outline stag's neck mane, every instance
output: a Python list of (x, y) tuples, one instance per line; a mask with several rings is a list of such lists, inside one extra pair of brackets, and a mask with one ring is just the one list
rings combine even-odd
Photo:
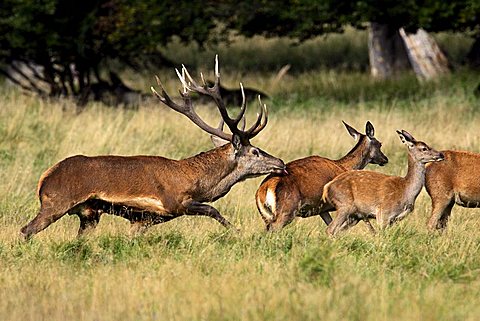
[(336, 161), (339, 165), (348, 170), (352, 169), (357, 170), (365, 168), (369, 161), (368, 156), (368, 150), (364, 145), (368, 143), (366, 136), (362, 136), (357, 143), (345, 156), (341, 158)]
[(225, 195), (234, 184), (246, 178), (240, 172), (237, 167), (237, 163), (234, 156), (233, 146), (229, 143), (224, 145), (180, 161), (186, 164), (191, 171), (194, 189), (196, 190), (199, 200), (204, 201), (213, 201)]

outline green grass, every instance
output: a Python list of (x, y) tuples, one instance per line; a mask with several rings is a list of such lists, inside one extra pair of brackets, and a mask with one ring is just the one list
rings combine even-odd
[[(455, 208), (447, 231), (443, 235), (428, 232), (425, 225), (430, 211), (429, 197), (423, 192), (419, 195), (414, 212), (402, 222), (372, 237), (362, 223), (335, 239), (327, 238), (321, 218), (299, 219), (279, 233), (267, 234), (254, 203), (254, 193), (262, 178), (249, 180), (236, 185), (228, 195), (214, 204), (241, 232), (226, 231), (214, 220), (202, 217), (183, 217), (152, 228), (143, 236), (129, 236), (129, 223), (121, 218), (104, 215), (96, 231), (86, 238), (75, 239), (79, 219), (67, 215), (27, 243), (19, 239), (19, 228), (36, 215), (39, 205), (35, 195), (37, 181), (43, 171), (56, 162), (72, 154), (146, 154), (183, 158), (211, 148), (209, 137), (182, 116), (152, 102), (136, 110), (120, 110), (93, 104), (78, 115), (69, 101), (48, 102), (21, 95), (3, 85), (0, 89), (0, 279), (0, 320), (13, 320), (314, 320), (476, 320), (480, 314), (480, 221), (478, 210)], [(395, 82), (376, 82), (360, 72), (328, 71), (309, 72), (287, 76), (275, 84), (275, 74), (245, 74), (245, 82), (268, 90), (271, 95), (269, 126), (251, 143), (287, 161), (313, 154), (336, 158), (347, 152), (354, 143), (341, 124), (342, 119), (363, 132), (366, 120), (371, 120), (390, 162), (387, 167), (369, 169), (402, 176), (406, 170), (406, 151), (393, 130), (405, 129), (437, 149), (462, 149), (480, 152), (479, 103), (472, 94), (479, 75), (464, 70), (433, 83), (420, 84), (408, 74)], [(171, 93), (180, 85), (170, 69), (162, 77)], [(198, 111), (213, 125), (219, 117), (211, 107), (201, 106)], [(233, 83), (239, 73), (222, 73), (226, 83)], [(256, 105), (250, 104), (249, 119), (253, 118)]]

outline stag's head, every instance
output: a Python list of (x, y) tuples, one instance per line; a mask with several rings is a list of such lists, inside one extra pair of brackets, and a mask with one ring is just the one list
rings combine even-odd
[(346, 128), (348, 132), (358, 143), (363, 145), (362, 147), (365, 154), (366, 152), (367, 163), (383, 166), (388, 163), (388, 159), (381, 150), (382, 143), (374, 137), (375, 131), (374, 126), (368, 121), (367, 121), (365, 130), (365, 134), (362, 134), (354, 128), (343, 121), (342, 121)]
[(403, 144), (405, 144), (408, 148), (408, 152), (415, 160), (425, 164), (431, 162), (435, 162), (444, 160), (444, 154), (430, 147), (425, 143), (421, 141), (417, 141), (411, 134), (404, 130), (398, 131), (397, 129), (397, 134), (398, 134)]
[[(245, 129), (246, 123), (245, 119), (246, 101), (243, 85), (240, 83), (242, 95), (242, 103), (239, 114), (235, 118), (231, 118), (228, 113), (225, 103), (220, 94), (220, 77), (218, 61), (218, 56), (216, 56), (215, 63), (215, 82), (210, 87), (205, 80), (203, 74), (201, 74), (202, 85), (198, 84), (189, 73), (186, 68), (182, 64), (182, 71), (175, 69), (184, 89), (180, 92), (183, 100), (183, 104), (177, 104), (170, 98), (164, 89), (158, 77), (156, 78), (160, 89), (160, 94), (152, 87), (152, 91), (164, 104), (187, 117), (195, 124), (203, 130), (212, 135), (212, 140), (217, 147), (226, 144), (230, 144), (230, 148), (225, 149), (229, 153), (228, 157), (235, 163), (240, 176), (243, 178), (253, 177), (272, 173), (279, 174), (286, 174), (286, 168), (284, 162), (280, 159), (270, 155), (257, 147), (251, 145), (250, 140), (264, 129), (268, 120), (268, 114), (266, 105), (261, 102), (260, 95), (258, 101), (260, 108), (256, 121), (252, 124), (250, 128)], [(192, 102), (190, 94), (192, 92), (210, 97), (216, 105), (221, 115), (221, 121), (218, 127), (212, 127), (203, 121), (195, 111)], [(224, 131), (224, 124), (229, 128), (230, 133)], [(241, 128), (238, 127), (241, 122)]]

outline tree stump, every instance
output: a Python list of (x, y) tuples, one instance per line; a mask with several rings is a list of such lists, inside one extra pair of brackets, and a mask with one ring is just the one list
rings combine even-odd
[(439, 47), (435, 40), (423, 29), (418, 29), (416, 33), (408, 35), (402, 27), (399, 32), (406, 46), (408, 56), (415, 73), (420, 80), (429, 80), (437, 77), (438, 76), (449, 72), (448, 60)]

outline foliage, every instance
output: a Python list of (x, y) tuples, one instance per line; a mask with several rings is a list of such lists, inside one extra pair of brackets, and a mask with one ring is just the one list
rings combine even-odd
[[(174, 35), (185, 42), (195, 41), (201, 44), (207, 40), (216, 24), (211, 17), (212, 6), (198, 2), (180, 1), (165, 1), (149, 0), (138, 2), (123, 0), (100, 0), (74, 1), (44, 0), (40, 1), (28, 0), (5, 0), (0, 11), (0, 63), (9, 64), (15, 61), (23, 62), (30, 70), (37, 80), (46, 85), (48, 89), (34, 83), (22, 75), (26, 71), (18, 70), (13, 74), (29, 84), (23, 86), (51, 96), (66, 95), (77, 95), (90, 83), (93, 77), (100, 81), (99, 68), (112, 60), (119, 60), (126, 65), (135, 66), (150, 60), (159, 61), (158, 47), (167, 44)], [(11, 76), (4, 69), (3, 73)]]
[(453, 1), (431, 0), (426, 1), (410, 0), (404, 1), (386, 0), (342, 1), (327, 0), (315, 1), (308, 0), (290, 1), (255, 1), (247, 0), (238, 4), (232, 12), (232, 18), (229, 22), (230, 27), (237, 29), (242, 35), (251, 36), (259, 34), (267, 36), (288, 36), (302, 40), (308, 39), (324, 33), (342, 31), (345, 26), (349, 24), (359, 28), (364, 28), (367, 22), (375, 22), (388, 24), (395, 28), (405, 27), (410, 30), (421, 28), (431, 31), (478, 31), (480, 12), (480, 3), (475, 0), (457, 0)]

